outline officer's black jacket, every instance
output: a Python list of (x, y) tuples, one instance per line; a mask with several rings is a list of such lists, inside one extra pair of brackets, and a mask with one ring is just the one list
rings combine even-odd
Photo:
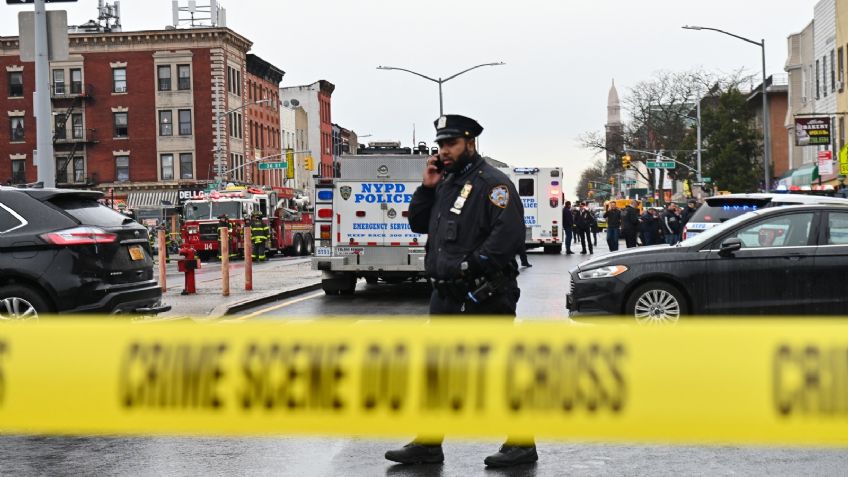
[[(428, 275), (433, 278), (446, 280), (459, 278), (463, 260), (469, 262), (469, 276), (479, 276), (502, 270), (515, 269), (515, 256), (524, 247), (525, 231), (523, 205), (513, 184), (506, 175), (487, 163), (478, 154), (466, 169), (446, 176), (435, 188), (419, 186), (412, 198), (409, 209), (409, 221), (413, 232), (428, 235), (425, 265)], [(459, 214), (451, 210), (467, 182), (473, 187)], [(493, 190), (504, 186), (508, 192), (508, 201), (502, 209), (490, 196)]]

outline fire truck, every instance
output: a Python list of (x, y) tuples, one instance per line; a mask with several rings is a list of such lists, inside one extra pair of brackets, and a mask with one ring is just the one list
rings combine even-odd
[(231, 230), (230, 252), (244, 256), (243, 230), (254, 212), (261, 212), (270, 230), (268, 254), (284, 253), (290, 255), (307, 255), (312, 253), (314, 248), (312, 214), (301, 196), (294, 189), (288, 188), (229, 187), (224, 190), (198, 194), (185, 202), (183, 210), (183, 225), (181, 231), (183, 243), (194, 250), (203, 261), (219, 255), (219, 216), (226, 214)]

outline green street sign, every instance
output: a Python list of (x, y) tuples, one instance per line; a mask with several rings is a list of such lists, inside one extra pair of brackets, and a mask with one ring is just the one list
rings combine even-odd
[(674, 169), (675, 165), (674, 161), (646, 161), (647, 168), (660, 169)]
[(636, 181), (634, 180), (625, 180), (621, 183), (623, 183), (623, 185), (635, 185), (636, 183)]
[(712, 181), (711, 177), (702, 177), (702, 181), (705, 183), (711, 183)]
[(258, 170), (278, 170), (287, 169), (288, 166), (286, 162), (264, 162), (259, 164)]

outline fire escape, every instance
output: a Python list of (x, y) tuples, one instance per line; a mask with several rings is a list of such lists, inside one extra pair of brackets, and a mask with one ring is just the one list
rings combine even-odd
[(85, 166), (81, 171), (74, 169), (68, 175), (68, 167), (73, 165), (78, 153), (87, 145), (97, 144), (96, 130), (92, 128), (85, 128), (83, 113), (85, 103), (92, 99), (93, 87), (89, 84), (84, 85), (80, 82), (70, 82), (70, 89), (65, 85), (54, 85), (51, 89), (51, 96), (54, 111), (63, 111), (55, 116), (53, 143), (57, 166), (56, 171), (56, 184), (64, 186), (91, 186), (96, 184), (93, 178), (86, 174)]

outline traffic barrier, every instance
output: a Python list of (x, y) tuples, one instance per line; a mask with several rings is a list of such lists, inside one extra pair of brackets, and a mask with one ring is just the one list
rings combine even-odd
[(192, 323), (125, 323), (110, 321), (57, 321), (0, 327), (0, 432), (20, 434), (128, 434), (249, 435), (294, 434), (388, 436), (443, 434), (461, 437), (496, 437), (533, 434), (537, 437), (589, 441), (668, 442), (848, 446), (848, 323), (837, 320), (710, 320), (665, 327), (611, 326), (571, 326), (562, 322), (512, 322), (489, 320), (415, 320), (394, 318), (380, 321), (287, 322), (201, 325)]

